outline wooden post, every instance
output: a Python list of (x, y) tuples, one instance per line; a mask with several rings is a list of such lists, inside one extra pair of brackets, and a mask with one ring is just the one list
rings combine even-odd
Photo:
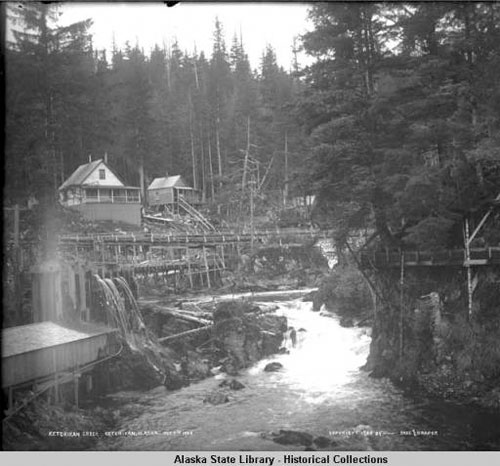
[(55, 349), (53, 349), (52, 353), (54, 376), (54, 382), (55, 380), (54, 387), (54, 404), (58, 404), (59, 402), (59, 387), (57, 365), (57, 360), (56, 356)]
[(20, 265), (19, 231), (20, 229), (20, 211), (19, 206), (17, 203), (14, 207), (14, 256), (13, 260), (14, 270), (14, 289), (15, 311), (16, 315), (15, 319), (18, 326), (22, 323), (22, 292), (21, 288)]
[(8, 389), (8, 411), (11, 412), (12, 412), (14, 406), (13, 397), (13, 388), (11, 385)]
[(283, 204), (285, 208), (287, 204), (288, 194), (288, 186), (289, 182), (288, 177), (288, 142), (287, 133), (285, 130), (285, 146), (284, 150), (285, 162), (285, 179), (283, 195)]
[(226, 245), (222, 244), (221, 248), (221, 252), (222, 266), (224, 270), (226, 268), (225, 261), (225, 256), (224, 252), (225, 246)]
[(190, 248), (186, 247), (186, 257), (188, 268), (188, 273), (190, 285), (191, 289), (193, 289), (193, 280), (191, 270), (191, 263), (190, 258), (189, 249)]
[(75, 406), (78, 410), (79, 406), (79, 379), (81, 375), (80, 373), (76, 372), (74, 375), (74, 398)]
[(472, 316), (472, 296), (473, 292), (472, 279), (472, 274), (470, 260), (470, 239), (469, 221), (467, 217), (465, 220), (465, 265), (467, 269), (467, 281), (468, 303), (468, 318), (470, 319)]
[(254, 246), (254, 189), (255, 181), (253, 177), (253, 175), (250, 184), (250, 212), (251, 234), (251, 250), (253, 254)]
[(211, 286), (209, 271), (209, 266), (206, 253), (206, 249), (204, 245), (203, 248), (203, 254), (206, 271), (207, 279), (207, 285), (209, 289)]
[(400, 361), (403, 357), (404, 341), (404, 252), (401, 252), (400, 263), (400, 312), (399, 331), (400, 335), (399, 336), (399, 355)]

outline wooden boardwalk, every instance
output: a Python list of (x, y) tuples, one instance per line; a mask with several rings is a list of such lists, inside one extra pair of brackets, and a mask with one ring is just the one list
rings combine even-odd
[(294, 228), (263, 230), (241, 233), (229, 231), (208, 232), (194, 234), (176, 233), (178, 234), (131, 233), (115, 235), (108, 234), (86, 235), (60, 235), (57, 247), (62, 256), (70, 260), (82, 261), (91, 266), (93, 271), (101, 276), (110, 276), (129, 272), (136, 276), (160, 278), (165, 280), (169, 277), (173, 278), (172, 282), (176, 285), (179, 278), (185, 276), (193, 283), (193, 278), (199, 280), (202, 275), (209, 286), (222, 270), (237, 268), (243, 255), (253, 250), (278, 245), (284, 247), (300, 246), (328, 237), (328, 232), (315, 229)]
[(59, 246), (76, 245), (80, 247), (91, 246), (95, 244), (126, 245), (187, 246), (193, 247), (212, 246), (231, 243), (249, 243), (253, 241), (263, 244), (275, 241), (287, 243), (291, 241), (304, 241), (308, 239), (313, 240), (329, 237), (327, 231), (308, 229), (278, 229), (274, 230), (259, 230), (252, 233), (218, 232), (187, 234), (180, 233), (176, 234), (162, 234), (146, 233), (113, 235), (109, 234), (83, 235), (60, 235), (59, 240)]
[(400, 268), (403, 261), (404, 267), (458, 267), (500, 265), (500, 247), (490, 247), (488, 248), (471, 248), (469, 261), (467, 258), (465, 249), (449, 250), (437, 251), (433, 252), (427, 251), (412, 251), (390, 250), (375, 252), (369, 252), (363, 251), (359, 253), (359, 262), (363, 268)]

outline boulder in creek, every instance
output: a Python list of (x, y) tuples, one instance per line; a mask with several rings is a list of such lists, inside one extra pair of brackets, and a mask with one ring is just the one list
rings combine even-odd
[(219, 392), (214, 392), (209, 394), (204, 398), (203, 403), (209, 403), (214, 405), (218, 405), (223, 404), (229, 402), (229, 398), (225, 393)]
[(313, 442), (316, 447), (321, 448), (325, 448), (329, 447), (331, 443), (331, 439), (327, 437), (323, 436), (319, 436), (315, 438), (314, 438)]
[(352, 318), (348, 316), (345, 316), (340, 319), (340, 326), (345, 327), (353, 327), (355, 323), (353, 318)]
[(227, 379), (222, 381), (219, 385), (219, 387), (226, 387), (232, 390), (240, 390), (245, 388), (245, 385), (235, 379), (229, 380), (228, 381)]
[(282, 341), (282, 335), (268, 331), (262, 331), (261, 334), (262, 339), (261, 344), (262, 356), (268, 356), (277, 352), (278, 351)]
[(313, 440), (313, 436), (305, 432), (296, 431), (290, 430), (279, 430), (279, 433), (271, 433), (269, 437), (272, 440), (276, 443), (283, 445), (302, 445), (308, 447), (312, 446)]
[(388, 377), (389, 373), (389, 371), (385, 368), (381, 366), (377, 366), (369, 373), (369, 377), (377, 379)]
[(165, 378), (163, 382), (163, 384), (166, 388), (168, 390), (177, 390), (189, 385), (189, 381), (184, 377), (180, 374), (174, 373), (169, 373)]
[(283, 347), (280, 347), (278, 351), (278, 354), (289, 354), (290, 352), (287, 348)]
[(211, 375), (209, 364), (207, 360), (202, 358), (196, 351), (191, 351), (189, 349), (182, 359), (181, 364), (180, 363), (182, 372), (188, 379), (193, 380), (200, 380), (206, 377)]
[(230, 375), (236, 375), (239, 370), (249, 366), (265, 356), (276, 353), (280, 347), (283, 339), (283, 334), (287, 326), (285, 317), (272, 314), (263, 314), (258, 307), (250, 303), (241, 301), (232, 301), (218, 304), (214, 314), (214, 326), (213, 333), (214, 345), (230, 359), (223, 363), (223, 370)]
[(238, 363), (232, 359), (228, 357), (223, 363), (221, 367), (221, 371), (231, 376), (235, 376), (239, 375), (238, 367), (239, 367)]
[(266, 365), (264, 369), (265, 372), (274, 372), (278, 371), (283, 368), (283, 365), (281, 363), (274, 361), (276, 362), (271, 362)]

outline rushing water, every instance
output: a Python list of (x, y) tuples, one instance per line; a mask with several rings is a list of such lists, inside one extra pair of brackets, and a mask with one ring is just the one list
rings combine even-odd
[[(279, 303), (278, 313), (284, 315), (297, 330), (298, 340), (294, 348), (289, 340), (290, 353), (263, 360), (237, 377), (247, 388), (229, 392), (230, 402), (215, 406), (202, 402), (206, 395), (217, 389), (224, 375), (213, 377), (172, 393), (161, 387), (145, 392), (123, 392), (113, 396), (118, 435), (101, 439), (99, 448), (107, 450), (275, 450), (304, 450), (300, 445), (283, 446), (265, 438), (262, 434), (283, 429), (306, 432), (315, 436), (327, 437), (335, 442), (330, 449), (349, 451), (360, 450), (500, 450), (500, 417), (462, 406), (407, 395), (387, 381), (373, 379), (358, 369), (366, 361), (370, 340), (367, 329), (341, 327), (336, 318), (325, 317), (313, 312), (310, 304), (296, 300)], [(265, 373), (262, 368), (270, 361), (280, 361), (283, 365), (281, 372)]]

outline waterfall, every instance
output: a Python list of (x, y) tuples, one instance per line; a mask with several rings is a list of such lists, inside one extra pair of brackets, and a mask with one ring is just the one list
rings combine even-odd
[(105, 300), (105, 307), (108, 325), (113, 325), (119, 329), (122, 337), (132, 351), (140, 353), (155, 371), (159, 373), (165, 379), (167, 371), (163, 362), (161, 353), (162, 347), (155, 335), (149, 332), (142, 318), (138, 304), (127, 282), (123, 277), (107, 278), (102, 278), (98, 275), (94, 273), (94, 277), (98, 286), (103, 293)]

